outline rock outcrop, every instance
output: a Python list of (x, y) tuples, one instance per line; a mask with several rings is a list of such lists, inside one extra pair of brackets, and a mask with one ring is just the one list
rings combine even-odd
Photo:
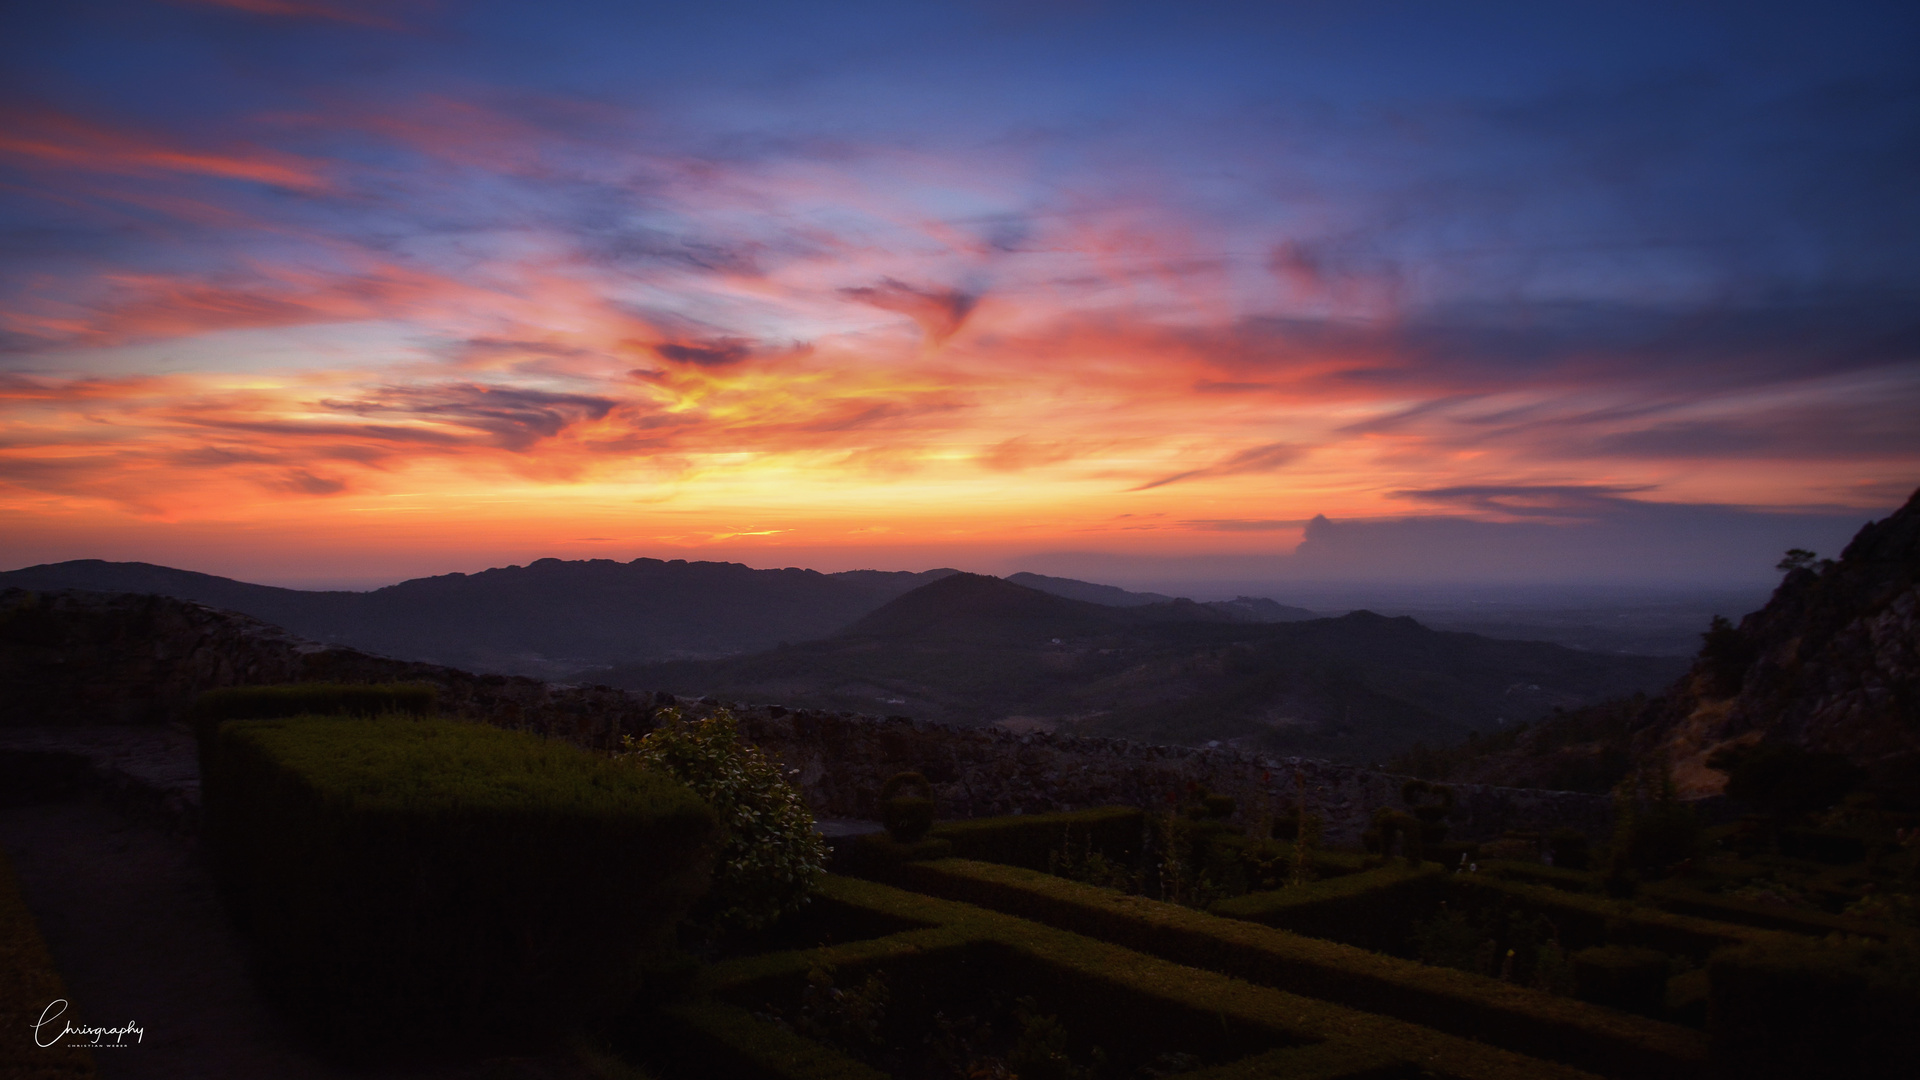
[(1765, 608), (1746, 616), (1737, 627), (1713, 633), (1688, 676), (1650, 707), (1635, 738), (1636, 757), (1662, 756), (1671, 764), (1683, 794), (1694, 798), (1719, 793), (1727, 777), (1706, 763), (1717, 751), (1765, 741), (1793, 744), (1813, 750), (1843, 754), (1885, 782), (1911, 774), (1920, 759), (1920, 491), (1894, 515), (1864, 527), (1836, 561), (1791, 569)]

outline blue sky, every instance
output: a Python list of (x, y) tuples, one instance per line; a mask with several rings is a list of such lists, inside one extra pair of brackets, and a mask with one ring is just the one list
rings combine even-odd
[(1646, 535), (1641, 565), (1683, 578), (1711, 554), (1701, 528), (1641, 529), (1643, 521), (1709, 521), (1754, 543), (1841, 532), (1905, 499), (1920, 473), (1920, 15), (1893, 4), (532, 4), (315, 0), (79, 2), (8, 7), (0, 36), (0, 424), (0, 560), (130, 557), (283, 578), (307, 568), (371, 578), (540, 557), (702, 553), (763, 563), (1007, 566), (1037, 552), (1086, 551), (1141, 558), (1290, 558), (1314, 516), (1403, 537), (1414, 519), (1550, 537), (1532, 575), (1580, 573), (1596, 535)]

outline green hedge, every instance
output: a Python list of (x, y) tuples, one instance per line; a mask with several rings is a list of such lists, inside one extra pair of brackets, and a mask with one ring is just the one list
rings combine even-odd
[(1477, 872), (1528, 884), (1541, 885), (1570, 892), (1600, 894), (1603, 890), (1602, 874), (1515, 860), (1492, 860), (1477, 863)]
[(347, 1052), (402, 1040), (414, 1046), (443, 1037), (485, 1043), (562, 1036), (571, 1020), (630, 1001), (642, 962), (657, 951), (703, 886), (715, 822), (707, 806), (680, 784), (552, 740), (467, 722), (306, 718), (226, 722), (215, 742), (207, 816), (223, 879), (250, 932), (262, 985), (326, 1042)]
[(1822, 937), (1833, 933), (1884, 940), (1889, 937), (1889, 928), (1883, 924), (1821, 912), (1786, 908), (1735, 897), (1712, 894), (1663, 883), (1642, 888), (1640, 896), (1669, 912), (1769, 930), (1776, 930)]
[(1138, 808), (1115, 806), (1072, 812), (958, 820), (938, 823), (930, 835), (951, 842), (955, 857), (1020, 866), (1036, 870), (1048, 870), (1050, 853), (1060, 850), (1070, 841), (1077, 850), (1086, 846), (1123, 865), (1130, 863), (1139, 852), (1146, 815)]
[(1445, 969), (1052, 877), (1026, 870), (956, 859), (906, 867), (901, 878), (918, 890), (1079, 932), (1182, 964), (1217, 971), (1314, 998), (1361, 1008), (1531, 1055), (1618, 1075), (1685, 1076), (1696, 1074), (1706, 1059), (1706, 1039), (1699, 1033), (1614, 1012), (1469, 973)]
[(1445, 879), (1448, 903), (1471, 912), (1490, 905), (1512, 906), (1549, 917), (1563, 946), (1572, 949), (1609, 945), (1644, 946), (1700, 963), (1720, 947), (1770, 940), (1778, 936), (1775, 932), (1667, 912), (1615, 899), (1505, 881), (1482, 874), (1452, 874)]
[[(829, 965), (853, 978), (868, 970), (920, 965), (983, 948), (1011, 992), (1041, 991), (1041, 1007), (1085, 1028), (1084, 1036), (1097, 1043), (1124, 1042), (1155, 1022), (1188, 1023), (1236, 1042), (1253, 1033), (1268, 1044), (1238, 1061), (1193, 1075), (1223, 1080), (1300, 1074), (1317, 1078), (1437, 1075), (1460, 1080), (1591, 1080), (1591, 1074), (1380, 1015), (1253, 984), (1008, 915), (869, 882), (831, 875), (822, 882), (823, 896), (890, 916), (935, 921), (938, 926), (820, 949), (755, 956), (718, 964), (711, 972), (712, 996), (735, 1010), (725, 1036), (733, 1048), (776, 1066), (792, 1035), (771, 1024), (741, 1016), (791, 991), (814, 965)], [(836, 1074), (775, 1071), (762, 1076), (831, 1076)], [(708, 1045), (716, 1013), (708, 1012)], [(685, 1025), (690, 1013), (683, 1009), (676, 1017)]]
[(1716, 1062), (1725, 1076), (1767, 1080), (1912, 1076), (1920, 1053), (1920, 958), (1913, 950), (1870, 943), (1785, 939), (1723, 951), (1709, 962), (1709, 1022)]
[(1351, 875), (1235, 897), (1215, 903), (1210, 910), (1216, 915), (1259, 923), (1297, 933), (1376, 950), (1393, 950), (1404, 944), (1417, 921), (1427, 916), (1439, 901), (1448, 873), (1434, 863), (1411, 866), (1397, 862)]
[(34, 1025), (53, 1001), (66, 998), (70, 1005), (53, 1030), (40, 1032), (41, 1041), (55, 1037), (64, 1021), (81, 1019), (55, 967), (33, 916), (21, 896), (10, 860), (0, 851), (0, 1076), (25, 1080), (85, 1080), (96, 1075), (91, 1051), (59, 1044), (44, 1048), (36, 1044)]
[(432, 714), (439, 689), (431, 684), (386, 683), (382, 684), (300, 683), (225, 688), (204, 692), (196, 699), (191, 717), (203, 764), (220, 723), (238, 719), (271, 719), (310, 715), (349, 715), (370, 717), (391, 714), (423, 716)]

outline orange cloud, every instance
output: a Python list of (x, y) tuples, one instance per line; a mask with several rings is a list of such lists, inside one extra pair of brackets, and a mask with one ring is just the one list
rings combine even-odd
[(840, 289), (841, 296), (875, 307), (907, 315), (919, 325), (932, 345), (941, 345), (957, 333), (979, 302), (979, 296), (956, 289), (926, 289), (913, 287), (888, 277), (878, 285)]
[(152, 138), (95, 125), (56, 111), (11, 109), (0, 115), (0, 152), (45, 167), (134, 176), (177, 175), (248, 181), (308, 193), (328, 192), (334, 188), (324, 163), (279, 151), (245, 145), (222, 152), (171, 145)]

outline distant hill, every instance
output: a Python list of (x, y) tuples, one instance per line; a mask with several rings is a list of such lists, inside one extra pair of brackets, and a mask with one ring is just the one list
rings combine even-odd
[(544, 559), (528, 565), (415, 579), (369, 592), (327, 592), (284, 589), (148, 564), (79, 560), (0, 573), (0, 587), (156, 593), (251, 615), (309, 638), (403, 659), (436, 662), (475, 671), (558, 677), (589, 666), (681, 656), (720, 656), (829, 635), (903, 593), (955, 571), (818, 573), (807, 569), (757, 570), (740, 564), (656, 559), (567, 561)]
[[(1136, 607), (1173, 602), (1176, 598), (1152, 592), (1132, 592), (1118, 587), (1024, 572), (1008, 575), (1005, 581), (1062, 597), (1114, 607)], [(1321, 617), (1317, 613), (1307, 609), (1282, 605), (1270, 599), (1242, 596), (1234, 600), (1206, 602), (1203, 606), (1210, 607), (1240, 621), (1255, 622), (1277, 622), (1296, 621)]]
[(953, 574), (900, 596), (832, 637), (724, 659), (624, 665), (588, 676), (617, 686), (803, 707), (895, 713), (960, 724), (1006, 723), (1186, 744), (1218, 739), (1351, 761), (1382, 760), (1422, 739), (1433, 742), (1540, 716), (1554, 706), (1573, 707), (1662, 685), (1676, 676), (1684, 661), (1584, 653), (1545, 643), (1505, 641), (1431, 630), (1413, 621), (1360, 612), (1337, 618), (1254, 624), (1211, 606), (1182, 600), (1117, 607), (1070, 599), (984, 575)]
[(1148, 592), (1133, 592), (1114, 586), (1024, 572), (1019, 572), (1004, 578), (1008, 582), (1066, 598), (1115, 607), (1128, 607), (1171, 602), (1174, 597)]

